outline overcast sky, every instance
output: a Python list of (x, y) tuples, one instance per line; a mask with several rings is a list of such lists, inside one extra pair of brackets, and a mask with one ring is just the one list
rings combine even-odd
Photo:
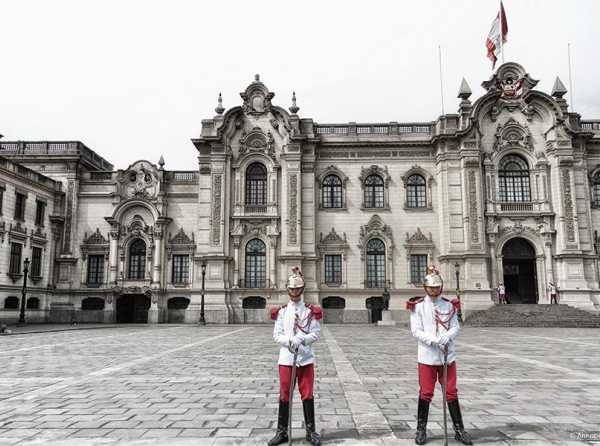
[[(276, 95), (273, 103), (289, 108), (292, 91), (296, 91), (301, 115), (322, 123), (347, 122), (431, 121), (441, 113), (438, 44), (442, 47), (445, 111), (450, 114), (458, 109), (456, 94), (463, 75), (474, 91), (473, 100), (484, 92), (479, 85), (491, 75), (491, 62), (485, 57), (484, 42), (500, 3), (494, 0), (336, 1), (174, 1), (22, 1), (3, 2), (1, 12), (0, 131), (6, 140), (80, 140), (121, 169), (141, 158), (155, 163), (163, 153), (169, 170), (197, 169), (197, 153), (189, 139), (199, 136), (202, 119), (213, 117), (218, 93), (222, 91), (225, 108), (241, 104), (240, 94), (259, 72), (262, 80)], [(555, 1), (545, 0), (504, 0), (509, 30), (504, 59), (522, 64), (543, 90), (549, 93), (557, 74), (569, 89), (567, 42), (571, 43), (574, 109), (587, 119), (600, 119), (600, 0)]]

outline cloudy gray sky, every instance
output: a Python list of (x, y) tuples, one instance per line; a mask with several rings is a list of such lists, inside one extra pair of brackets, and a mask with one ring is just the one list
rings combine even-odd
[[(288, 107), (293, 89), (297, 93), (300, 117), (310, 117), (319, 122), (433, 121), (441, 112), (437, 47), (442, 45), (445, 112), (457, 111), (456, 91), (464, 75), (474, 91), (474, 98), (482, 94), (481, 82), (491, 75), (491, 64), (485, 56), (484, 41), (499, 5), (497, 0), (409, 1), (237, 1), (23, 1), (3, 2), (1, 15), (0, 130), (6, 140), (80, 140), (122, 169), (140, 157), (155, 162), (164, 153), (168, 169), (196, 169), (196, 152), (189, 139), (200, 135), (201, 119), (213, 117), (218, 93), (222, 91), (225, 108), (241, 104), (240, 94), (257, 73), (275, 95), (274, 103)], [(557, 74), (568, 88), (567, 42), (571, 42), (574, 108), (586, 119), (600, 119), (600, 2), (596, 0), (559, 1), (549, 0), (504, 0), (509, 29), (505, 58), (522, 64), (533, 78), (541, 80), (537, 88), (549, 92)]]

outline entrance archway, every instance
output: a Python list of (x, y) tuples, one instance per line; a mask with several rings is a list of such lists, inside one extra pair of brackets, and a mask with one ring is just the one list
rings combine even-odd
[(534, 304), (538, 303), (536, 261), (535, 249), (528, 241), (520, 237), (516, 237), (506, 242), (502, 250), (503, 276), (508, 302), (512, 304)]
[(127, 294), (118, 298), (116, 303), (117, 319), (117, 323), (148, 323), (148, 311), (151, 305), (151, 301), (150, 298), (143, 294)]
[(384, 304), (382, 296), (374, 296), (366, 299), (366, 307), (370, 312), (370, 322), (375, 323), (382, 320), (382, 312), (384, 308)]

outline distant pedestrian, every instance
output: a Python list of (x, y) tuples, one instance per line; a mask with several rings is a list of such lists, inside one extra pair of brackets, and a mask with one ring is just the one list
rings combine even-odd
[(507, 304), (506, 294), (506, 290), (504, 285), (502, 284), (504, 283), (500, 283), (497, 288), (497, 292), (499, 301), (499, 304)]
[(557, 287), (550, 281), (548, 286), (548, 290), (550, 297), (550, 303), (553, 304), (558, 304), (557, 291)]

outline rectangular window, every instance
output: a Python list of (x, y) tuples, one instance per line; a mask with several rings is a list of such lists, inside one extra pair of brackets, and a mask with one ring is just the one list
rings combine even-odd
[(26, 195), (16, 192), (15, 209), (14, 219), (19, 220), (24, 221), (25, 215), (25, 213)]
[(20, 243), (11, 243), (10, 260), (9, 269), (9, 273), (14, 275), (21, 274), (21, 268), (22, 246)]
[(173, 283), (181, 284), (188, 282), (189, 272), (189, 255), (173, 255), (172, 272), (172, 279)]
[(338, 285), (342, 283), (342, 255), (325, 255), (325, 283), (329, 285)]
[(427, 255), (410, 255), (410, 271), (411, 283), (417, 285), (421, 285), (423, 282), (426, 274), (427, 262)]
[(38, 247), (33, 247), (32, 250), (31, 273), (31, 277), (37, 278), (41, 277), (42, 265), (42, 248)]
[(2, 211), (3, 207), (3, 202), (4, 188), (0, 186), (0, 215), (4, 214), (3, 213)]
[(89, 255), (88, 258), (87, 283), (88, 286), (100, 286), (103, 282), (104, 255)]
[(36, 212), (35, 225), (40, 226), (44, 226), (45, 211), (46, 203), (42, 201), (38, 200), (36, 200)]

